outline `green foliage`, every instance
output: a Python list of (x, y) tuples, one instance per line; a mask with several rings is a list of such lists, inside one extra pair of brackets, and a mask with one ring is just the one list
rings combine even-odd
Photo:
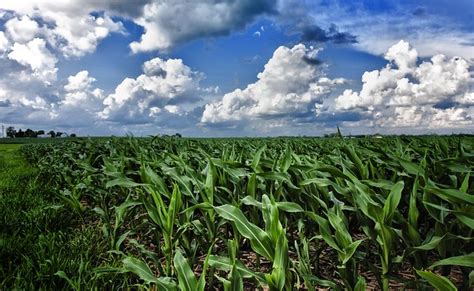
[[(87, 226), (91, 234), (87, 243), (100, 245), (100, 249), (89, 254), (79, 245), (72, 253), (82, 251), (68, 268), (60, 263), (49, 269), (50, 277), (62, 284), (48, 287), (68, 286), (77, 289), (99, 286), (107, 277), (113, 286), (128, 288), (133, 284), (148, 288), (194, 290), (212, 289), (235, 290), (258, 288), (272, 290), (313, 289), (321, 287), (346, 290), (390, 289), (392, 283), (408, 288), (469, 288), (473, 269), (474, 186), (472, 176), (474, 165), (474, 139), (466, 137), (395, 137), (346, 139), (342, 135), (338, 138), (220, 139), (121, 138), (101, 139), (79, 139), (64, 143), (28, 145), (20, 148), (26, 159), (38, 168), (30, 174), (49, 187), (48, 210), (42, 213), (51, 224), (65, 214), (71, 222), (70, 228)], [(11, 274), (17, 277), (28, 276), (3, 266), (6, 286), (13, 286)], [(450, 277), (451, 268), (461, 271), (464, 279)], [(16, 207), (9, 215), (12, 219), (20, 210)], [(96, 237), (97, 229), (102, 229), (103, 237)], [(370, 279), (369, 272), (377, 277), (377, 283)], [(68, 232), (61, 223), (61, 231)], [(65, 242), (73, 238), (65, 235)]]

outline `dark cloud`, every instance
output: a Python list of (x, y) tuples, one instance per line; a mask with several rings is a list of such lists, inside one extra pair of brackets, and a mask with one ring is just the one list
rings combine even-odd
[(315, 116), (314, 112), (308, 112), (305, 114), (293, 115), (293, 123), (302, 124), (312, 123), (327, 124), (335, 124), (339, 122), (347, 122), (345, 121), (353, 122), (363, 120), (371, 117), (362, 112), (350, 111), (352, 112), (325, 112)]
[(125, 0), (127, 1), (121, 0), (109, 0), (110, 3), (108, 5), (110, 9), (120, 14), (120, 15), (124, 15), (132, 17), (138, 17), (142, 15), (143, 14), (143, 10), (145, 5), (153, 1), (151, 0)]
[(307, 56), (304, 56), (303, 59), (305, 62), (311, 65), (319, 65), (323, 63), (322, 61), (316, 58), (312, 58)]
[[(133, 53), (157, 50), (166, 51), (179, 44), (183, 44), (196, 39), (209, 38), (228, 35), (237, 30), (243, 29), (248, 25), (252, 23), (259, 17), (266, 15), (277, 15), (277, 0), (204, 0), (200, 1), (178, 0), (161, 0), (163, 1), (153, 2), (153, 8), (145, 14), (146, 18), (142, 25), (146, 29), (140, 41), (134, 42), (130, 45)], [(160, 42), (155, 42), (156, 34), (159, 34)]]
[(0, 100), (0, 107), (9, 107), (11, 104), (10, 100)]
[(203, 100), (204, 99), (200, 96), (195, 94), (182, 94), (184, 95), (179, 95), (169, 100), (166, 105), (179, 105), (184, 103), (193, 104), (191, 103), (196, 103)]
[(324, 29), (316, 25), (310, 25), (303, 27), (301, 34), (301, 40), (305, 42), (319, 42), (317, 43), (332, 42), (338, 44), (353, 43), (357, 43), (357, 37), (347, 32), (340, 32), (336, 26), (333, 23), (328, 30), (324, 30)]
[(446, 109), (451, 108), (458, 107), (460, 104), (451, 100), (446, 100), (444, 101), (436, 103), (438, 104), (433, 105), (434, 108), (439, 109)]

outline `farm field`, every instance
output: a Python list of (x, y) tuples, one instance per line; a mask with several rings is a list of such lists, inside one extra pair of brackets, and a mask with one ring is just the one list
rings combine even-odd
[(424, 136), (344, 139), (340, 138), (259, 138), (251, 139), (123, 138), (76, 139), (60, 142), (17, 145), (0, 143), (0, 258), (0, 289), (52, 289), (95, 290), (112, 289), (193, 290), (311, 290), (319, 289), (376, 290), (402, 289), (431, 290), (469, 290), (474, 284), (474, 137)]

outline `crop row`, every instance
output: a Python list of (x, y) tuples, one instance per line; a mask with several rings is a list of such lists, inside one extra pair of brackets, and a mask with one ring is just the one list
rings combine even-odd
[[(56, 188), (58, 197), (85, 223), (98, 223), (109, 246), (109, 255), (122, 257), (123, 266), (119, 268), (101, 268), (98, 272), (132, 273), (137, 283), (163, 290), (202, 290), (216, 288), (227, 290), (258, 288), (281, 290), (326, 288), (356, 290), (402, 288), (422, 289), (431, 286), (441, 290), (472, 287), (474, 276), (474, 185), (472, 181), (474, 161), (474, 140), (469, 138), (427, 137), (373, 139), (208, 139), (135, 138), (100, 140), (80, 140), (51, 145), (29, 145), (22, 148), (24, 154)], [(58, 272), (60, 276), (68, 280), (68, 273)]]

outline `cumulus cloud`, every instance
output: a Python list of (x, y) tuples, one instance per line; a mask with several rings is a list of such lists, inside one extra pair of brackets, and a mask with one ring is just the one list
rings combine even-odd
[(199, 38), (216, 36), (228, 34), (233, 30), (245, 27), (245, 25), (250, 23), (258, 16), (267, 13), (273, 13), (276, 5), (277, 0), (225, 0), (221, 1), (207, 0), (198, 1), (176, 0), (167, 0), (163, 1), (153, 1), (145, 6), (143, 15), (134, 20), (146, 29), (139, 42), (133, 42), (130, 46), (133, 52), (139, 52), (157, 50), (165, 50), (177, 44)]
[(224, 0), (220, 1), (208, 0), (193, 1), (183, 0), (140, 0), (136, 1), (116, 0), (110, 0), (98, 1), (94, 0), (74, 1), (39, 0), (24, 1), (8, 0), (1, 0), (0, 5), (0, 11), (13, 11), (13, 17), (7, 21), (5, 26), (8, 34), (14, 42), (24, 43), (40, 35), (66, 56), (80, 57), (95, 50), (99, 42), (113, 32), (124, 32), (124, 27), (120, 21), (116, 21), (111, 17), (116, 16), (130, 20), (143, 27), (144, 32), (139, 41), (131, 42), (130, 47), (134, 53), (158, 50), (166, 50), (178, 44), (205, 37), (211, 37), (225, 35), (235, 30), (244, 28), (248, 24), (252, 23), (258, 16), (267, 15), (276, 13), (277, 0)]
[(15, 82), (12, 76), (7, 75), (2, 77), (9, 78), (7, 83), (3, 79), (0, 83), (0, 103), (8, 104), (5, 108), (0, 106), (0, 116), (2, 116), (4, 122), (21, 126), (49, 127), (50, 128), (56, 127), (68, 132), (97, 125), (97, 113), (102, 110), (104, 94), (102, 90), (93, 86), (95, 79), (89, 75), (88, 71), (81, 71), (76, 74), (67, 78), (67, 82), (63, 88), (49, 87), (34, 78), (26, 81), (19, 81), (24, 86), (18, 86), (18, 82)]
[(28, 42), (37, 37), (45, 39), (54, 48), (58, 50), (64, 55), (68, 57), (80, 57), (95, 50), (99, 42), (113, 32), (123, 32), (123, 27), (121, 22), (115, 22), (109, 15), (102, 13), (90, 14), (93, 12), (104, 11), (108, 8), (107, 1), (103, 3), (96, 1), (70, 1), (34, 0), (26, 2), (22, 1), (6, 0), (0, 2), (0, 10), (4, 10), (13, 11), (14, 16), (5, 23), (5, 27), (7, 34), (13, 42), (24, 43)]
[(88, 71), (84, 70), (77, 73), (76, 75), (68, 77), (68, 83), (63, 87), (66, 93), (61, 103), (65, 105), (77, 107), (88, 107), (91, 109), (99, 110), (102, 97), (103, 91), (97, 88), (93, 89), (92, 86), (96, 79), (90, 76)]
[(206, 105), (201, 119), (202, 123), (216, 123), (232, 121), (238, 121), (243, 119), (270, 118), (274, 117), (307, 114), (313, 109), (315, 103), (322, 103), (323, 98), (327, 96), (332, 86), (343, 83), (344, 79), (328, 79), (324, 73), (316, 60), (318, 49), (299, 44), (291, 48), (283, 46), (276, 49), (272, 57), (265, 66), (264, 71), (258, 74), (258, 81), (249, 85), (243, 90), (239, 89), (224, 95), (221, 100)]
[(20, 17), (15, 17), (9, 20), (5, 24), (5, 28), (7, 33), (14, 42), (24, 43), (29, 41), (33, 39), (40, 32), (40, 28), (37, 22), (33, 20), (27, 15), (24, 15)]
[(370, 114), (376, 124), (385, 127), (429, 127), (433, 126), (442, 127), (462, 126), (468, 124), (472, 124), (472, 118), (473, 94), (472, 87), (474, 83), (470, 70), (470, 64), (465, 60), (459, 57), (449, 58), (441, 54), (433, 56), (429, 61), (418, 62), (418, 52), (403, 40), (392, 46), (386, 53), (385, 57), (389, 62), (384, 68), (364, 73), (362, 77), (363, 86), (359, 92), (352, 90), (345, 90), (335, 101), (335, 111), (341, 111), (360, 110)]
[(99, 115), (104, 119), (120, 122), (130, 122), (135, 123), (150, 122), (156, 114), (160, 113), (164, 108), (167, 112), (174, 113), (179, 113), (178, 105), (182, 102), (192, 102), (196, 95), (201, 89), (198, 84), (204, 77), (202, 73), (196, 72), (184, 64), (181, 59), (172, 59), (164, 60), (160, 58), (155, 58), (144, 63), (143, 68), (143, 74), (134, 79), (130, 78), (126, 78), (116, 88), (114, 93), (106, 97), (104, 101), (105, 108)]
[(45, 40), (38, 38), (36, 38), (25, 44), (15, 43), (11, 49), (11, 51), (8, 55), (8, 59), (14, 60), (24, 66), (30, 66), (34, 76), (46, 83), (53, 81), (56, 79), (57, 68), (55, 66), (57, 62), (56, 57), (47, 49)]

